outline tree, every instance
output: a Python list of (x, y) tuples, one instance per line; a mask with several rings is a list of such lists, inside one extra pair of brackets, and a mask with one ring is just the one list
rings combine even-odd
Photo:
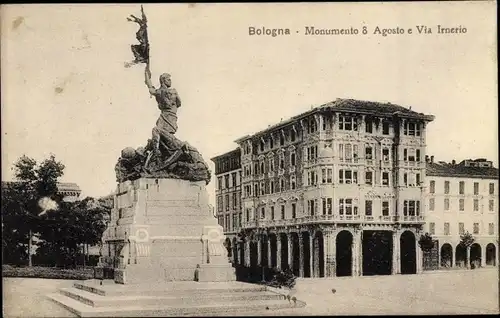
[(431, 269), (433, 266), (432, 261), (432, 257), (431, 253), (436, 244), (436, 242), (433, 238), (429, 233), (425, 233), (425, 234), (420, 236), (418, 243), (423, 253), (423, 265), (424, 269)]
[(84, 266), (86, 262), (88, 246), (93, 246), (99, 243), (106, 226), (105, 217), (110, 214), (110, 208), (93, 198), (88, 197), (83, 200), (74, 202), (61, 202), (58, 211), (48, 214), (43, 217), (45, 225), (40, 231), (40, 238), (44, 242), (37, 251), (37, 259), (42, 263), (46, 265), (61, 266), (70, 266), (77, 265), (82, 260)]
[(469, 260), (470, 248), (475, 241), (475, 239), (472, 234), (470, 234), (467, 230), (466, 232), (460, 235), (461, 240), (459, 244), (463, 247), (465, 248), (466, 252), (465, 259), (467, 269), (468, 268), (470, 268)]
[[(61, 162), (57, 162), (53, 154), (49, 159), (45, 159), (42, 163), (38, 164), (35, 160), (26, 156), (20, 157), (14, 165), (14, 174), (17, 182), (5, 186), (5, 192), (2, 188), (2, 225), (4, 232), (3, 244), (7, 251), (15, 251), (19, 249), (21, 240), (28, 243), (28, 265), (32, 266), (31, 255), (31, 247), (34, 234), (39, 232), (41, 226), (39, 214), (43, 210), (39, 205), (39, 200), (43, 198), (47, 198), (51, 200), (60, 201), (61, 198), (57, 195), (57, 179), (62, 176), (65, 167)], [(22, 262), (22, 253), (18, 257), (17, 263)]]

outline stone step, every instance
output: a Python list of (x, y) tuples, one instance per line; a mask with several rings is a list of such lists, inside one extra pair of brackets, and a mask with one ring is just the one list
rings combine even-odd
[(97, 307), (116, 306), (125, 305), (129, 306), (136, 305), (166, 305), (170, 306), (177, 305), (190, 305), (195, 304), (200, 305), (209, 304), (215, 302), (254, 301), (259, 300), (263, 301), (268, 300), (277, 300), (284, 299), (283, 296), (273, 292), (265, 291), (235, 292), (237, 293), (214, 293), (206, 291), (203, 293), (194, 292), (182, 294), (158, 295), (138, 295), (116, 296), (104, 296), (73, 287), (74, 288), (64, 288), (60, 289), (60, 293), (71, 298), (90, 306)]
[(106, 281), (101, 286), (99, 280), (89, 280), (91, 281), (78, 282), (74, 283), (74, 287), (88, 292), (103, 296), (122, 296), (141, 295), (145, 296), (152, 295), (156, 296), (161, 295), (174, 295), (178, 296), (187, 295), (194, 295), (210, 293), (216, 293), (220, 294), (227, 293), (254, 292), (261, 292), (266, 291), (266, 287), (257, 285), (237, 282), (227, 283), (201, 283), (191, 282), (165, 283), (154, 285), (148, 284), (139, 286), (115, 284), (114, 282)]
[(195, 304), (191, 305), (163, 306), (123, 306), (101, 307), (93, 307), (59, 293), (55, 293), (47, 296), (53, 301), (59, 304), (80, 317), (142, 317), (146, 316), (151, 317), (180, 316), (207, 316), (218, 315), (233, 316), (238, 313), (251, 312), (261, 312), (267, 310), (276, 310), (288, 308), (297, 308), (304, 307), (305, 303), (299, 301), (295, 304), (291, 303), (286, 300), (247, 301), (225, 302), (214, 302), (210, 304), (200, 305)]

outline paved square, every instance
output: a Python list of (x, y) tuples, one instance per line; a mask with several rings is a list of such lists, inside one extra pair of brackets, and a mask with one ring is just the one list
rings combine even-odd
[[(375, 276), (370, 277), (317, 279), (299, 279), (296, 288), (296, 297), (307, 302), (307, 307), (294, 310), (268, 311), (259, 313), (253, 312), (248, 315), (359, 315), (434, 314), (438, 315), (449, 314), (499, 314), (499, 281), (498, 268), (476, 270), (428, 273), (420, 275)], [(3, 278), (3, 305), (5, 317), (75, 317), (70, 313), (49, 300), (44, 296), (57, 290), (58, 288), (71, 286), (73, 281), (15, 278)], [(336, 294), (332, 293), (332, 288), (336, 288)]]

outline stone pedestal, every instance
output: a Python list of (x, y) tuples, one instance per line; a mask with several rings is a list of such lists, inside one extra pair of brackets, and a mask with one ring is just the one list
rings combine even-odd
[(197, 182), (175, 179), (154, 179), (143, 178), (132, 181), (127, 181), (119, 184), (115, 198), (110, 222), (103, 235), (103, 255), (100, 265), (114, 268), (114, 279), (116, 283), (133, 284), (169, 281), (235, 281), (235, 272), (229, 261), (223, 242), (225, 238), (222, 229), (218, 224), (209, 207), (207, 194), (204, 181)]

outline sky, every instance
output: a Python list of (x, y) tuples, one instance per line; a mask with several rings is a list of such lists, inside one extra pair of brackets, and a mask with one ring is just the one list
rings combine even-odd
[[(234, 140), (337, 98), (350, 98), (395, 103), (436, 117), (427, 129), (427, 153), (439, 161), (462, 160), (468, 158), (488, 158), (498, 167), (496, 5), (492, 2), (419, 3), (201, 4), (148, 4), (143, 7), (148, 18), (151, 64), (154, 85), (158, 85), (158, 76), (167, 71), (184, 104), (179, 110), (177, 138), (188, 142), (199, 150), (213, 171), (214, 165), (209, 159), (237, 147)], [(52, 154), (66, 165), (62, 182), (76, 182), (83, 191), (82, 196), (100, 196), (110, 194), (116, 187), (114, 167), (123, 148), (144, 146), (159, 115), (156, 103), (150, 96), (144, 83), (144, 67), (140, 65), (125, 69), (124, 63), (133, 59), (129, 45), (136, 43), (137, 24), (125, 21), (129, 14), (140, 15), (140, 6), (136, 4), (118, 5), (30, 5), (1, 5), (1, 84), (2, 180), (12, 180), (12, 164), (24, 154), (40, 161)], [(320, 28), (358, 28), (358, 35), (304, 36), (305, 25)], [(290, 28), (290, 36), (249, 36), (249, 28)], [(383, 36), (372, 33), (376, 27), (413, 29), (413, 33)], [(467, 28), (466, 34), (437, 34), (437, 26)], [(418, 34), (415, 26), (428, 26), (433, 34)], [(214, 181), (207, 187), (213, 204)], [(362, 35), (362, 27), (367, 26), (368, 34)]]

